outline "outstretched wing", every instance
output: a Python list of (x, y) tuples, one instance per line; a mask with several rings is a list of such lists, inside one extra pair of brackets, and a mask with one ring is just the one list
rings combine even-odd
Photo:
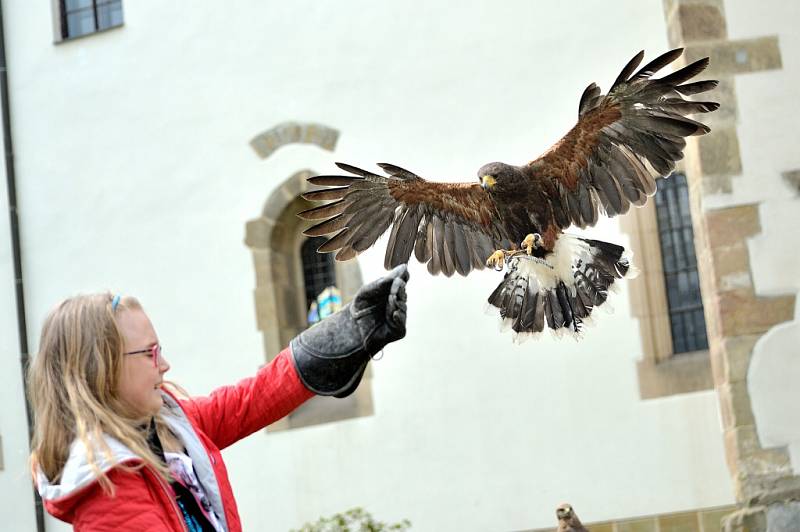
[(634, 73), (645, 53), (641, 51), (625, 66), (605, 96), (593, 82), (586, 88), (580, 100), (578, 123), (564, 137), (542, 156), (528, 164), (526, 168), (548, 194), (555, 222), (562, 229), (572, 224), (582, 227), (596, 224), (599, 206), (609, 217), (627, 212), (631, 204), (641, 207), (656, 190), (655, 178), (669, 175), (683, 155), (684, 137), (709, 133), (709, 127), (685, 116), (694, 113), (715, 111), (719, 105), (715, 102), (686, 100), (682, 97), (705, 92), (717, 86), (717, 80), (685, 83), (708, 66), (708, 58), (699, 60), (659, 79), (650, 79), (653, 74), (679, 57), (684, 49), (675, 49), (658, 57)]
[(389, 176), (378, 175), (346, 164), (335, 163), (353, 176), (316, 176), (308, 179), (312, 184), (334, 187), (304, 193), (303, 197), (310, 201), (332, 200), (336, 201), (298, 213), (301, 218), (308, 220), (325, 220), (304, 231), (305, 236), (320, 236), (337, 232), (318, 248), (319, 252), (336, 252), (336, 260), (348, 260), (371, 246), (391, 226), (384, 264), (387, 270), (408, 261), (413, 251), (419, 262), (426, 263), (429, 273), (450, 276), (455, 272), (465, 276), (473, 269), (482, 269), (493, 250), (509, 244), (501, 227), (494, 201), (478, 184), (429, 182), (411, 172), (390, 164), (378, 164)]

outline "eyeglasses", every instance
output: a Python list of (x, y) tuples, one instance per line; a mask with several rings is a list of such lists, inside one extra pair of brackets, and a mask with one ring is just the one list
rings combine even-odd
[(152, 358), (154, 367), (158, 368), (160, 357), (161, 357), (162, 347), (158, 342), (152, 346), (150, 348), (122, 353), (125, 355), (136, 355), (141, 354), (148, 355)]

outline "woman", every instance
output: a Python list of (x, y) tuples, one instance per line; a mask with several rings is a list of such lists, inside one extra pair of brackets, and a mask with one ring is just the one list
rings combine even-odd
[(355, 391), (369, 360), (387, 344), (405, 336), (407, 270), (403, 265), (377, 281), (363, 287), (349, 305), (294, 338), (287, 347), (253, 377), (216, 390), (207, 397), (189, 398), (164, 385), (164, 375), (169, 369), (152, 324), (136, 299), (106, 294), (76, 297), (66, 300), (50, 313), (43, 327), (40, 348), (28, 373), (30, 397), (35, 416), (32, 464), (36, 485), (49, 513), (73, 525), (75, 530), (240, 531), (242, 527), (220, 450), (290, 413), (314, 394), (343, 397)]

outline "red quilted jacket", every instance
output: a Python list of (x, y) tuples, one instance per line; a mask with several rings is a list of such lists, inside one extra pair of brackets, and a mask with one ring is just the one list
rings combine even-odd
[[(197, 474), (218, 514), (224, 516), (220, 520), (229, 532), (239, 532), (243, 529), (220, 450), (284, 417), (313, 395), (299, 380), (288, 347), (254, 376), (243, 380), (236, 385), (219, 388), (206, 397), (178, 400), (171, 395), (165, 395), (165, 406), (161, 413), (167, 413), (170, 426), (182, 441), (193, 460)], [(127, 447), (111, 437), (105, 437), (113, 452), (114, 460), (100, 465), (115, 485), (116, 493), (112, 496), (104, 494), (88, 464), (85, 446), (78, 440), (71, 445), (69, 457), (58, 484), (52, 484), (40, 471), (35, 480), (48, 513), (73, 525), (76, 531), (185, 531), (186, 527), (168, 485), (150, 468), (144, 467), (132, 472), (123, 471), (115, 465), (142, 462)], [(95, 453), (103, 462), (102, 453)]]

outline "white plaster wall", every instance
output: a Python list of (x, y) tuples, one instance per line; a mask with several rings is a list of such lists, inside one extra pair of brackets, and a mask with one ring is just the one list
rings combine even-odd
[[(759, 202), (762, 231), (748, 242), (754, 285), (757, 293), (763, 295), (799, 293), (800, 289), (800, 233), (794, 229), (800, 221), (800, 202), (796, 191), (791, 190), (780, 176), (782, 172), (800, 169), (796, 130), (800, 115), (797, 103), (797, 87), (800, 82), (800, 39), (794, 23), (800, 16), (800, 5), (773, 0), (754, 4), (745, 0), (727, 0), (726, 8), (730, 39), (778, 35), (783, 69), (737, 76), (736, 85), (740, 113), (738, 126), (743, 174), (733, 181), (733, 194), (716, 200), (719, 205)], [(748, 375), (748, 383), (759, 436), (764, 447), (788, 446), (795, 473), (800, 474), (800, 419), (797, 407), (799, 397), (792, 377), (800, 376), (800, 323), (796, 309), (794, 320), (774, 327), (756, 344)]]
[(800, 290), (800, 233), (786, 230), (800, 221), (797, 193), (791, 190), (781, 176), (782, 172), (800, 169), (800, 160), (795, 133), (800, 116), (797, 104), (797, 87), (800, 82), (800, 39), (794, 23), (800, 16), (800, 7), (796, 3), (773, 0), (756, 4), (743, 0), (725, 2), (729, 37), (733, 39), (745, 39), (777, 34), (781, 50), (782, 70), (736, 75), (736, 92), (739, 103), (738, 133), (742, 160), (742, 176), (733, 179), (733, 194), (721, 195), (712, 204), (721, 206), (760, 202), (762, 232), (752, 239), (749, 247), (755, 283), (759, 294), (774, 294)]
[[(626, 61), (642, 47), (652, 56), (667, 49), (661, 1), (526, 3), (463, 2), (456, 10), (448, 2), (248, 2), (230, 6), (208, 2), (190, 9), (154, 1), (125, 2), (125, 27), (53, 47), (49, 7), (15, 0), (6, 3), (18, 164), (31, 340), (53, 302), (73, 293), (108, 289), (138, 296), (149, 311), (173, 368), (170, 376), (197, 394), (252, 373), (264, 359), (252, 301), (254, 278), (250, 254), (242, 242), (245, 222), (257, 216), (270, 191), (299, 168), (332, 171), (335, 159), (369, 166), (372, 161), (392, 161), (439, 180), (473, 180), (478, 166), (492, 159), (520, 163), (535, 157), (574, 124), (580, 92), (592, 80), (607, 88)], [(615, 315), (603, 315), (582, 343), (548, 338), (514, 347), (482, 309), (499, 276), (488, 272), (461, 279), (432, 278), (417, 264), (411, 265), (409, 335), (374, 366), (374, 416), (250, 438), (224, 452), (246, 530), (283, 530), (353, 506), (363, 506), (382, 520), (412, 519), (416, 530), (509, 530), (552, 525), (554, 506), (569, 499), (588, 521), (722, 505), (732, 502), (713, 391), (642, 402), (638, 397), (635, 361), (642, 356), (637, 323), (630, 316), (625, 292), (614, 297)], [(334, 155), (310, 146), (288, 146), (262, 162), (246, 144), (252, 136), (285, 120), (316, 121), (343, 131)], [(360, 258), (365, 280), (381, 274), (382, 254), (376, 249)], [(593, 234), (624, 243), (615, 221), (606, 221)]]
[(737, 126), (743, 173), (733, 179), (733, 194), (721, 194), (707, 202), (708, 208), (760, 202), (759, 212), (763, 231), (748, 242), (756, 291), (764, 295), (780, 294), (800, 290), (800, 233), (792, 230), (800, 218), (797, 193), (789, 188), (781, 176), (782, 172), (800, 169), (800, 152), (797, 148), (797, 137), (794, 133), (800, 120), (800, 109), (797, 105), (797, 88), (800, 83), (800, 39), (794, 22), (800, 18), (800, 7), (797, 3), (769, 0), (755, 4), (746, 0), (726, 0), (725, 5), (729, 38), (735, 40), (777, 35), (781, 53), (783, 69), (736, 75), (735, 80), (739, 117)]
[(748, 374), (748, 386), (751, 395), (753, 412), (757, 421), (757, 428), (762, 447), (787, 447), (795, 474), (800, 474), (800, 411), (797, 407), (800, 402), (800, 391), (796, 384), (800, 378), (800, 363), (797, 359), (800, 355), (800, 325), (795, 321), (778, 325), (762, 337), (755, 346)]
[(0, 161), (0, 176), (3, 181), (0, 191), (0, 283), (0, 452), (2, 456), (0, 470), (0, 514), (3, 520), (3, 526), (10, 530), (35, 530), (34, 496), (27, 464), (28, 449), (27, 426), (20, 359), (20, 348), (16, 314), (14, 273), (5, 164)]

